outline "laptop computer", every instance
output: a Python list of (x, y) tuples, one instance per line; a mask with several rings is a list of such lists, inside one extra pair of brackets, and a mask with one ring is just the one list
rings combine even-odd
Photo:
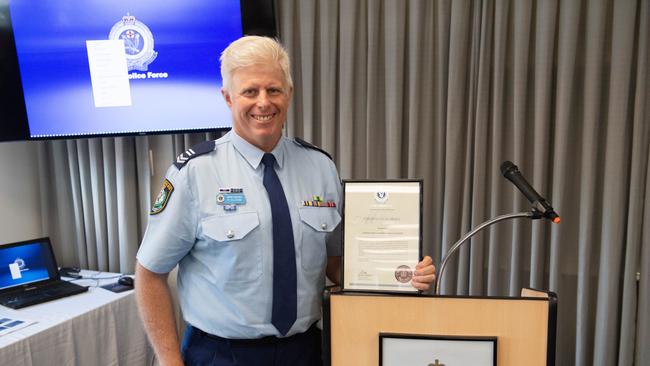
[(50, 239), (46, 237), (32, 240), (0, 245), (0, 304), (15, 309), (21, 308), (88, 291), (87, 287), (61, 280)]

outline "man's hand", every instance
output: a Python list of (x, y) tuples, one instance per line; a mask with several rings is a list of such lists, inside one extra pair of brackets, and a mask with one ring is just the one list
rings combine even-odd
[(341, 284), (341, 277), (340, 273), (341, 261), (341, 256), (328, 256), (326, 271), (327, 276), (334, 284), (339, 285)]
[(431, 285), (435, 280), (436, 276), (435, 271), (435, 267), (433, 264), (432, 258), (430, 256), (426, 256), (416, 265), (413, 277), (411, 281), (412, 286), (417, 289), (422, 291), (426, 291), (430, 289)]

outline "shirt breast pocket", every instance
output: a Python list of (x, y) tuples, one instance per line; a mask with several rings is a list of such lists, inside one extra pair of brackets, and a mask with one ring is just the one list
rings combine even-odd
[(262, 247), (253, 232), (259, 225), (259, 219), (256, 211), (218, 216), (211, 216), (201, 221), (201, 227), (204, 234), (214, 242), (208, 244), (209, 251), (216, 255), (217, 260), (214, 264), (216, 271), (229, 282), (237, 282), (257, 280), (262, 275)]
[(341, 217), (336, 209), (330, 208), (308, 207), (300, 207), (299, 212), (300, 218), (302, 222), (302, 236), (301, 250), (302, 266), (305, 271), (310, 272), (322, 271), (325, 266), (327, 258), (326, 243), (327, 235), (331, 233), (337, 226), (341, 220)]

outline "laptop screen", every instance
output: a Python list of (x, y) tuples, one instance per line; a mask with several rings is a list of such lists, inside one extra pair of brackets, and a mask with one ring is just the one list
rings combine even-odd
[(48, 238), (42, 238), (29, 241), (4, 245), (0, 245), (0, 290), (6, 289), (18, 286), (50, 279), (58, 278), (56, 265), (51, 246)]

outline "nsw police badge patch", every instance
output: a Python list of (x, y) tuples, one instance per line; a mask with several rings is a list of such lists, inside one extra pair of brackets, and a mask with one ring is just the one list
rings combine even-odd
[(150, 211), (150, 215), (154, 215), (162, 212), (165, 208), (174, 189), (173, 186), (169, 180), (165, 179), (162, 186), (161, 190), (158, 195)]

